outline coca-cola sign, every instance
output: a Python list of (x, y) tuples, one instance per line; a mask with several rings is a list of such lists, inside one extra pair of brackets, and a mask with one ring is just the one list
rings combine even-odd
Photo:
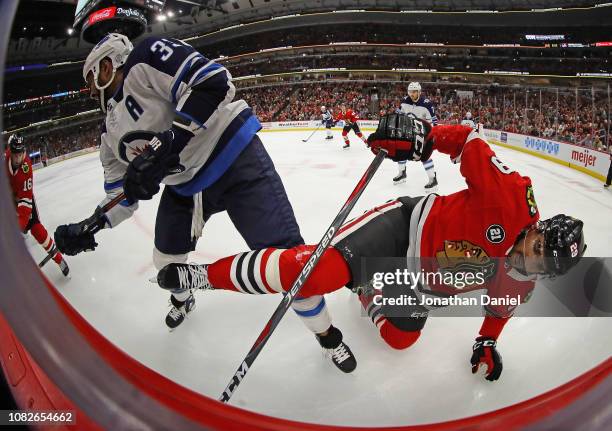
[(102, 9), (91, 14), (88, 19), (88, 24), (90, 25), (95, 23), (99, 21), (105, 20), (111, 18), (115, 16), (117, 9), (116, 5), (115, 6)]

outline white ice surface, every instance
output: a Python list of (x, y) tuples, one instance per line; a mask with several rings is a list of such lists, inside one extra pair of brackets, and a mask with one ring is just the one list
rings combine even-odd
[[(526, 400), (570, 380), (608, 358), (612, 352), (612, 320), (601, 318), (515, 318), (507, 324), (498, 345), (505, 364), (501, 379), (493, 384), (471, 374), (469, 363), (472, 344), (482, 321), (478, 318), (430, 318), (419, 341), (407, 351), (394, 351), (385, 345), (369, 319), (361, 317), (357, 300), (346, 288), (326, 297), (334, 320), (359, 360), (357, 370), (349, 375), (342, 374), (323, 358), (317, 342), (293, 313), (289, 312), (233, 397), (231, 404), (274, 416), (316, 423), (363, 426), (420, 424), (449, 420), (478, 414)], [(209, 292), (197, 294), (197, 307), (182, 326), (170, 334), (163, 321), (168, 309), (168, 295), (147, 280), (156, 274), (151, 259), (157, 198), (143, 203), (134, 217), (114, 229), (98, 233), (98, 250), (68, 258), (72, 279), (64, 279), (52, 261), (43, 270), (69, 302), (109, 340), (150, 368), (195, 391), (217, 398), (281, 298), (275, 295), (253, 296), (227, 292)], [(307, 144), (301, 141), (309, 132), (277, 132), (260, 134), (282, 178), (307, 243), (316, 243), (373, 157), (353, 136), (351, 149), (342, 151), (339, 134), (329, 143), (320, 131)], [(612, 195), (596, 180), (574, 170), (504, 148), (494, 147), (500, 159), (531, 178), (543, 219), (562, 211), (584, 219), (589, 256), (607, 256), (612, 239)], [(95, 153), (60, 163), (35, 172), (35, 191), (41, 219), (51, 233), (60, 224), (79, 221), (89, 216), (104, 194), (102, 169)], [(400, 195), (421, 195), (427, 179), (421, 164), (408, 164), (408, 183), (394, 187), (390, 180), (396, 173), (396, 164), (386, 160), (355, 208), (353, 215)], [(211, 217), (191, 261), (207, 262), (245, 250), (246, 246), (225, 213)], [(466, 187), (457, 167), (445, 155), (434, 154), (441, 195)], [(40, 260), (44, 253), (30, 236), (26, 241), (35, 259)]]

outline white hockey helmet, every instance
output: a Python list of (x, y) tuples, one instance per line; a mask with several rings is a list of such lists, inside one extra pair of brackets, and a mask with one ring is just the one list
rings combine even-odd
[[(118, 33), (110, 33), (97, 43), (94, 47), (86, 59), (83, 69), (83, 77), (86, 82), (89, 72), (93, 73), (93, 82), (97, 89), (100, 90), (100, 103), (103, 112), (106, 112), (106, 102), (104, 99), (104, 89), (108, 87), (114, 79), (117, 70), (124, 65), (129, 55), (133, 49), (133, 45), (126, 36)], [(112, 76), (106, 84), (100, 86), (99, 81), (100, 64), (104, 58), (109, 58), (113, 66)]]
[(470, 119), (472, 118), (472, 115), (470, 111), (467, 111), (465, 115), (465, 118), (469, 120)]
[(324, 112), (326, 111), (326, 106), (324, 105), (321, 106), (321, 111)]
[(412, 91), (416, 91), (420, 92), (421, 90), (421, 86), (419, 82), (410, 82), (407, 89), (408, 92)]

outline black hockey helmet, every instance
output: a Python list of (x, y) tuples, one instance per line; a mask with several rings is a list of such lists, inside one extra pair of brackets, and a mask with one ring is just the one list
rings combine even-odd
[(559, 214), (551, 218), (538, 223), (538, 230), (544, 234), (544, 250), (546, 270), (550, 276), (563, 275), (579, 262), (586, 249), (583, 232), (583, 222), (570, 216)]
[(26, 149), (25, 146), (24, 138), (20, 135), (16, 134), (12, 134), (8, 139), (8, 143), (11, 153), (18, 153), (25, 152)]

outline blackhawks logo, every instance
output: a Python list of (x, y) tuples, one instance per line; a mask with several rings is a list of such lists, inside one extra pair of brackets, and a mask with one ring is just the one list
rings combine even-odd
[(535, 199), (532, 186), (531, 185), (527, 187), (526, 192), (526, 200), (528, 208), (529, 214), (532, 217), (534, 217), (538, 211), (537, 205)]
[(22, 166), (22, 171), (26, 174), (28, 173), (30, 169), (28, 164), (27, 163), (23, 163)]
[(495, 274), (496, 264), (481, 247), (473, 244), (466, 240), (462, 240), (452, 241), (446, 240), (444, 244), (444, 250), (437, 251), (436, 256), (439, 266), (439, 271), (443, 273), (463, 273), (482, 274), (485, 281), (490, 280)]

